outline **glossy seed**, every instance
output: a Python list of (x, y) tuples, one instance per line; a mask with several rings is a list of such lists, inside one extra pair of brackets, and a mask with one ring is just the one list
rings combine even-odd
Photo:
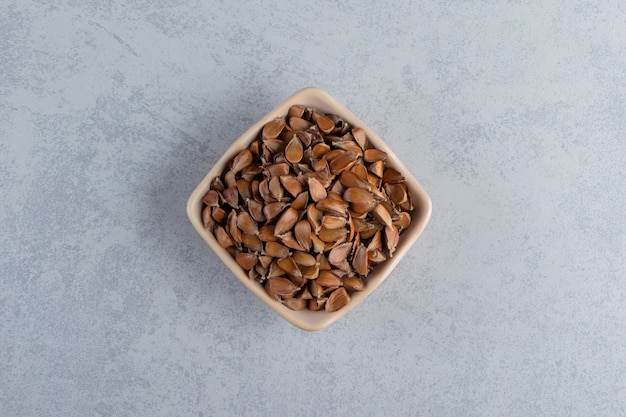
[(308, 304), (308, 299), (300, 298), (287, 298), (283, 300), (283, 304), (288, 308), (295, 311), (301, 311), (306, 309)]
[(336, 229), (342, 227), (344, 227), (347, 221), (346, 217), (341, 216), (325, 215), (324, 217), (323, 215), (321, 226), (327, 229)]
[(343, 197), (346, 201), (350, 202), (352, 207), (354, 211), (358, 213), (371, 212), (376, 207), (377, 203), (372, 194), (368, 191), (362, 188), (355, 187), (351, 187), (346, 189), (343, 195)]
[(245, 233), (241, 233), (241, 238), (243, 245), (249, 249), (254, 252), (259, 252), (259, 253), (263, 251), (263, 243), (258, 235), (249, 234)]
[(281, 133), (285, 126), (285, 121), (283, 117), (277, 118), (271, 121), (264, 126), (262, 130), (262, 135), (264, 139), (276, 139)]
[(263, 213), (267, 221), (270, 221), (277, 217), (288, 205), (283, 202), (274, 202), (266, 204), (263, 208)]
[(309, 122), (299, 117), (289, 117), (288, 122), (289, 122), (289, 126), (295, 131), (304, 131), (310, 128), (313, 125)]
[(291, 230), (298, 220), (299, 215), (297, 211), (293, 208), (289, 207), (282, 213), (280, 217), (275, 226), (275, 230), (274, 232), (276, 236), (281, 235)]
[(340, 178), (340, 182), (347, 188), (354, 188), (352, 187), (362, 188), (369, 191), (370, 187), (369, 182), (365, 179), (358, 175), (352, 171), (342, 171)]
[(251, 234), (258, 234), (258, 225), (248, 212), (242, 210), (237, 217), (236, 223), (239, 228), (246, 233)]
[(216, 207), (220, 205), (220, 202), (221, 198), (219, 193), (215, 190), (209, 190), (202, 199), (202, 202), (206, 205), (212, 207)]
[(286, 191), (293, 197), (295, 197), (302, 193), (304, 188), (301, 182), (293, 175), (280, 176), (280, 181)]
[(238, 208), (239, 204), (239, 195), (238, 190), (236, 186), (234, 186), (224, 190), (223, 194), (225, 202), (234, 208)]
[(369, 266), (367, 254), (367, 250), (363, 244), (360, 244), (356, 249), (352, 262), (352, 266), (354, 269), (354, 271), (363, 276), (367, 275), (369, 271)]
[(334, 175), (338, 174), (354, 165), (357, 159), (358, 155), (353, 152), (348, 151), (344, 151), (343, 153), (332, 159), (329, 164), (330, 172)]
[(358, 143), (363, 150), (365, 150), (367, 145), (367, 139), (365, 131), (361, 128), (356, 128), (352, 130), (352, 135), (357, 143)]
[(265, 216), (263, 212), (263, 204), (260, 202), (253, 199), (247, 199), (246, 203), (249, 213), (253, 219), (257, 222), (263, 222), (266, 220)]
[(214, 226), (214, 220), (211, 213), (212, 209), (210, 206), (205, 206), (203, 209), (201, 214), (204, 227), (207, 229), (212, 230), (213, 224)]
[(296, 264), (303, 266), (312, 266), (316, 265), (316, 260), (314, 256), (306, 252), (300, 251), (295, 251), (292, 255), (292, 257)]
[(379, 202), (371, 213), (374, 218), (380, 223), (387, 227), (392, 225), (392, 220), (390, 215), (386, 208), (381, 204)]
[(347, 289), (345, 290), (352, 291), (362, 291), (365, 287), (364, 283), (362, 279), (356, 276), (350, 276), (343, 279), (343, 287)]
[(303, 157), (303, 147), (302, 143), (295, 134), (294, 137), (290, 140), (285, 149), (285, 155), (288, 161), (292, 163), (297, 163), (301, 161)]
[(246, 167), (250, 165), (253, 161), (253, 157), (252, 153), (249, 149), (245, 149), (236, 155), (232, 163), (231, 167), (231, 171), (235, 174), (239, 172)]
[(290, 256), (290, 252), (288, 248), (280, 243), (271, 241), (266, 243), (265, 248), (265, 252), (270, 256), (276, 258), (284, 258)]
[(293, 105), (289, 108), (288, 113), (288, 117), (295, 117), (302, 118), (306, 109), (304, 106), (300, 105)]
[(345, 288), (338, 288), (331, 293), (326, 303), (325, 307), (325, 311), (331, 313), (329, 312), (334, 312), (339, 310), (346, 306), (350, 301), (350, 297), (347, 292)]
[(371, 148), (373, 149), (368, 149), (364, 151), (363, 158), (365, 161), (370, 163), (379, 161), (383, 161), (387, 159), (387, 153), (379, 150), (377, 149)]
[(245, 270), (248, 271), (252, 269), (257, 264), (258, 260), (257, 256), (253, 253), (249, 253), (243, 252), (237, 255), (235, 259), (238, 264)]
[(288, 274), (293, 277), (297, 278), (302, 277), (301, 271), (299, 269), (296, 263), (292, 257), (284, 257), (286, 258), (281, 258), (277, 260), (278, 266)]
[(318, 202), (323, 199), (327, 197), (327, 191), (317, 178), (313, 177), (309, 177), (308, 180), (309, 192), (310, 196), (313, 201)]
[(295, 198), (291, 204), (291, 207), (296, 210), (301, 211), (305, 209), (307, 207), (309, 199), (309, 195), (308, 191), (303, 191)]
[(282, 234), (280, 237), (281, 242), (286, 246), (291, 249), (298, 251), (303, 251), (305, 250), (299, 243), (295, 237), (294, 238), (293, 232), (289, 232)]
[(305, 251), (309, 251), (311, 247), (311, 235), (312, 231), (311, 228), (311, 224), (308, 220), (304, 219), (297, 222), (294, 228), (294, 235), (298, 243), (303, 247)]
[(269, 279), (269, 287), (272, 292), (286, 298), (290, 298), (294, 296), (297, 292), (300, 289), (294, 285), (293, 282), (286, 278), (282, 277), (273, 277)]
[(341, 286), (342, 282), (341, 278), (331, 271), (327, 270), (321, 270), (316, 280), (317, 284), (321, 285), (323, 287), (331, 288), (335, 288)]
[(232, 239), (225, 230), (222, 226), (219, 225), (214, 228), (214, 233), (219, 245), (223, 248), (227, 248), (233, 246), (234, 244), (233, 240)]
[(350, 253), (352, 249), (352, 243), (348, 242), (334, 247), (330, 252), (328, 256), (328, 260), (330, 264), (337, 265), (347, 258)]
[(259, 229), (259, 238), (264, 242), (276, 241), (278, 240), (274, 234), (275, 225), (265, 225)]
[(316, 112), (314, 112), (313, 117), (320, 130), (325, 133), (329, 133), (334, 129), (335, 125), (335, 124), (331, 119), (324, 115)]

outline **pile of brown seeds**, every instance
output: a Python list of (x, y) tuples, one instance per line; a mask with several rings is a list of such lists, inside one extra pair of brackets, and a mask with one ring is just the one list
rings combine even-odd
[(392, 257), (402, 231), (410, 225), (413, 206), (403, 176), (393, 168), (386, 166), (387, 154), (370, 146), (364, 130), (352, 127), (339, 116), (320, 112), (300, 105), (293, 105), (287, 115), (268, 122), (248, 148), (236, 155), (222, 176), (214, 178), (203, 200), (202, 218), (205, 226), (248, 274), (249, 278), (260, 283), (271, 297), (293, 310), (314, 310), (337, 311), (349, 303), (351, 292), (363, 290), (366, 284), (365, 278), (374, 266)]

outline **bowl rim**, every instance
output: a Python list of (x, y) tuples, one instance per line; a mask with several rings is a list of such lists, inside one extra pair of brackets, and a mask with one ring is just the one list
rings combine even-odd
[[(432, 212), (432, 202), (429, 196), (402, 162), (382, 139), (364, 123), (345, 107), (323, 90), (315, 87), (306, 87), (294, 93), (260, 119), (238, 137), (222, 156), (218, 160), (196, 187), (187, 201), (187, 214), (193, 226), (203, 239), (222, 261), (244, 285), (270, 308), (291, 324), (305, 331), (316, 331), (324, 329), (354, 308), (375, 290), (383, 282), (422, 233), (430, 219)], [(354, 127), (360, 127), (364, 129), (371, 145), (388, 153), (388, 165), (393, 167), (403, 174), (415, 207), (413, 212), (411, 225), (402, 234), (394, 256), (376, 267), (368, 276), (366, 288), (362, 291), (353, 294), (351, 302), (339, 311), (331, 313), (323, 311), (313, 312), (308, 310), (302, 311), (294, 311), (270, 298), (260, 284), (251, 280), (230, 254), (218, 244), (214, 236), (204, 228), (201, 218), (202, 198), (209, 189), (210, 183), (214, 177), (222, 174), (225, 167), (239, 152), (247, 148), (267, 122), (277, 117), (284, 116), (292, 104), (300, 104), (321, 109), (327, 113), (338, 114)]]

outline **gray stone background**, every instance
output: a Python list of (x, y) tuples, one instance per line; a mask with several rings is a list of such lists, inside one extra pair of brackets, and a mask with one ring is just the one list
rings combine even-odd
[[(23, 1), (0, 1), (0, 416), (618, 416), (626, 410), (626, 8), (623, 1), (318, 1), (314, 2), (140, 1)], [(432, 196), (433, 218), (421, 238), (378, 291), (334, 325), (318, 334), (300, 331), (278, 317), (240, 284), (193, 230), (184, 212), (188, 196), (220, 156), (246, 128), (295, 91), (310, 84), (327, 90), (382, 136)]]

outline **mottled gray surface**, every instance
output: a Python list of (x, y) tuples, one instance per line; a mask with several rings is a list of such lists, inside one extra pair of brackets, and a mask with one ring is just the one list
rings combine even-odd
[[(626, 10), (623, 1), (539, 1), (295, 2), (157, 1), (0, 1), (0, 416), (617, 416), (626, 410)], [(237, 282), (186, 220), (185, 203), (193, 188), (240, 133), (294, 91), (309, 85), (320, 86), (347, 106), (387, 141), (434, 199), (433, 218), (422, 237), (379, 290), (335, 325), (317, 334), (300, 331), (278, 317)]]

